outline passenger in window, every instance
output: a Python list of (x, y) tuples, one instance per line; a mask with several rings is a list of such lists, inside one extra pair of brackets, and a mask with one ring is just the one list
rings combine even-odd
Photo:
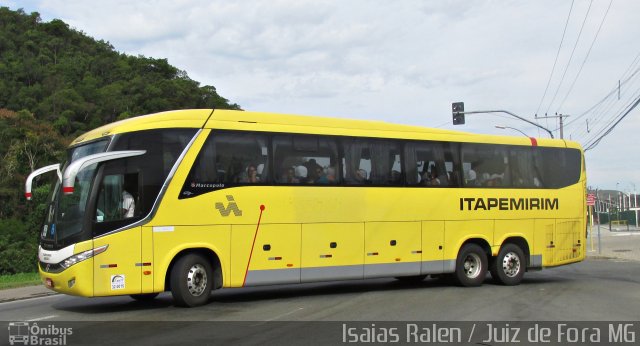
[(282, 175), (281, 176), (281, 183), (290, 184), (296, 184), (300, 182), (296, 177), (295, 175), (295, 171), (293, 167), (286, 167), (283, 171)]
[(336, 171), (333, 167), (329, 167), (326, 174), (322, 173), (322, 175), (318, 178), (316, 182), (319, 184), (335, 184), (336, 182)]
[(122, 209), (121, 211), (123, 218), (130, 218), (134, 216), (135, 208), (135, 201), (133, 196), (127, 191), (123, 189), (122, 194)]
[(326, 175), (324, 174), (324, 170), (322, 167), (318, 166), (316, 168), (315, 174), (312, 175), (316, 178), (313, 180), (309, 180), (309, 184), (317, 183), (318, 184), (327, 184), (320, 181), (326, 181), (327, 179)]
[(355, 179), (357, 183), (366, 183), (367, 181), (367, 172), (363, 169), (358, 169), (356, 172)]
[(440, 179), (436, 176), (435, 171), (431, 171), (433, 172), (426, 172), (423, 176), (423, 184), (427, 186), (437, 186), (441, 185), (441, 183)]
[(322, 170), (322, 166), (321, 166), (317, 163), (315, 159), (311, 158), (313, 159), (311, 159), (304, 163), (304, 165), (307, 169), (308, 175), (307, 177), (310, 182), (312, 182), (318, 179), (319, 177), (317, 174), (317, 170), (318, 168)]
[(485, 185), (490, 187), (501, 186), (502, 186), (502, 182), (503, 180), (504, 174), (500, 174), (494, 173), (495, 174), (491, 174), (485, 182)]
[(472, 164), (471, 167), (467, 173), (467, 175), (465, 183), (466, 186), (474, 186), (478, 185), (477, 176), (477, 174), (475, 170), (474, 171), (475, 165), (476, 164)]
[(258, 183), (260, 182), (260, 178), (258, 177), (256, 165), (252, 164), (251, 164), (247, 166), (246, 172), (246, 176), (244, 176), (241, 180), (242, 183)]
[(303, 165), (300, 165), (295, 167), (294, 171), (295, 173), (295, 177), (298, 179), (299, 183), (304, 183), (308, 182), (308, 172), (307, 168)]

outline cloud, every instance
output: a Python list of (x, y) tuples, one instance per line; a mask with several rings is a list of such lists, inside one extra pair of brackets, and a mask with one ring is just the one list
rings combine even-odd
[[(556, 54), (571, 2), (550, 0), (524, 2), (516, 1), (401, 1), (365, 0), (341, 1), (319, 0), (232, 1), (178, 0), (88, 2), (77, 0), (21, 1), (27, 11), (39, 11), (45, 19), (60, 18), (95, 38), (110, 41), (119, 51), (168, 59), (170, 63), (188, 72), (191, 78), (215, 86), (222, 95), (246, 109), (306, 114), (328, 115), (380, 120), (484, 133), (517, 134), (494, 129), (498, 124), (516, 127), (531, 135), (546, 137), (545, 133), (525, 123), (504, 115), (469, 115), (465, 127), (451, 126), (450, 102), (465, 101), (468, 110), (505, 109), (532, 119), (542, 97)], [(548, 106), (575, 41), (589, 3), (576, 1), (549, 93), (540, 109), (577, 116), (609, 92), (640, 50), (637, 39), (640, 32), (636, 17), (640, 10), (640, 2), (614, 2), (587, 62), (573, 90), (562, 107), (558, 107), (585, 56), (609, 2), (594, 2), (565, 80), (554, 105)], [(610, 186), (620, 179), (637, 180), (640, 164), (629, 159), (634, 153), (626, 141), (639, 133), (638, 109), (595, 149), (587, 154), (590, 183)], [(584, 119), (567, 126), (566, 133), (582, 143), (589, 138)], [(556, 128), (555, 120), (542, 120), (541, 125)], [(613, 110), (591, 120), (604, 122)], [(630, 93), (640, 86), (628, 85)]]

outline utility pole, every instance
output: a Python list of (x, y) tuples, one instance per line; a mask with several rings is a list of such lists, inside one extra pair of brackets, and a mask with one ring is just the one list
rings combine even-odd
[(563, 118), (569, 117), (571, 115), (565, 115), (556, 113), (556, 115), (554, 116), (547, 116), (546, 113), (544, 117), (538, 117), (536, 114), (535, 118), (538, 119), (542, 119), (559, 118), (559, 125), (560, 135), (560, 139), (562, 139), (564, 138), (563, 133)]

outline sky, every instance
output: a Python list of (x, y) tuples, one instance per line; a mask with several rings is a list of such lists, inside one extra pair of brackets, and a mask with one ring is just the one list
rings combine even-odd
[[(465, 125), (452, 126), (451, 103), (463, 101), (467, 111), (506, 110), (553, 130), (556, 137), (560, 137), (558, 118), (535, 120), (535, 116), (564, 114), (564, 137), (588, 146), (627, 110), (640, 95), (640, 25), (636, 16), (640, 11), (640, 1), (628, 0), (450, 1), (328, 0), (253, 0), (239, 1), (209, 0), (103, 1), (69, 0), (0, 0), (0, 6), (40, 13), (43, 21), (60, 19), (95, 39), (109, 41), (119, 53), (165, 59), (203, 85), (214, 85), (219, 94), (247, 110), (375, 120), (472, 132), (511, 135), (547, 137), (547, 133), (525, 122), (503, 114), (468, 114)], [(640, 110), (639, 106), (627, 114), (621, 122), (593, 148), (586, 151), (588, 185), (594, 188), (615, 189), (626, 192), (640, 191), (640, 157), (635, 140), (640, 133)], [(499, 129), (495, 125), (516, 128)]]

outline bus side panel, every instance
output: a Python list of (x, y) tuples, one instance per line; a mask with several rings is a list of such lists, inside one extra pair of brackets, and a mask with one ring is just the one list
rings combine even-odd
[[(468, 220), (464, 221), (445, 221), (445, 245), (444, 258), (447, 263), (453, 263), (446, 260), (453, 260), (454, 265), (459, 251), (464, 242), (469, 239), (482, 239), (487, 242), (488, 245), (494, 244), (494, 220)], [(445, 272), (453, 272), (456, 266), (449, 268), (445, 268)]]
[[(232, 248), (233, 256), (232, 260), (233, 272), (232, 287), (246, 286), (263, 285), (286, 283), (300, 283), (301, 224), (261, 224), (257, 230), (255, 225), (233, 225), (232, 230)], [(255, 236), (255, 244), (252, 251), (253, 240)], [(246, 264), (250, 261), (248, 268)]]
[(302, 224), (301, 262), (302, 266), (301, 275), (301, 282), (347, 279), (362, 279), (364, 274), (364, 223), (320, 223), (318, 224)]
[[(141, 293), (150, 293), (154, 292), (154, 275), (153, 240), (153, 235), (152, 228), (143, 226), (141, 232), (141, 265), (142, 269), (141, 284)], [(163, 287), (159, 287), (158, 290), (163, 290)]]
[[(494, 241), (495, 241), (492, 245), (492, 255), (497, 257), (500, 247), (502, 246), (506, 239), (514, 237), (522, 238), (528, 243), (530, 252), (532, 251), (534, 235), (534, 219), (514, 219), (512, 220), (495, 220)], [(526, 249), (522, 249), (524, 253)]]
[(142, 272), (141, 268), (141, 227), (134, 227), (134, 228), (97, 238), (94, 239), (94, 249), (104, 245), (108, 245), (107, 250), (103, 253), (94, 257), (94, 296), (103, 296), (137, 294), (141, 293), (141, 276)]
[(554, 252), (555, 219), (535, 219), (535, 231), (536, 237), (534, 241), (535, 246), (532, 253), (542, 255), (542, 266), (551, 266), (554, 262)]
[(582, 241), (585, 231), (581, 224), (583, 224), (581, 219), (565, 220), (560, 219), (556, 221), (555, 233), (554, 237), (555, 241), (554, 264), (558, 265), (572, 263), (583, 259), (583, 250), (584, 242)]
[[(445, 221), (422, 221), (422, 261), (420, 274), (434, 274), (443, 273), (445, 265), (443, 260), (444, 248), (444, 237)], [(448, 267), (452, 266), (448, 263)]]
[(419, 275), (421, 270), (422, 245), (421, 238), (421, 222), (365, 222), (365, 260), (364, 277), (402, 276)]
[(181, 251), (192, 249), (207, 249), (213, 251), (220, 259), (223, 278), (226, 278), (229, 272), (229, 268), (231, 248), (230, 225), (199, 225), (197, 226), (157, 226), (153, 227), (154, 259), (153, 263), (155, 268), (154, 283), (154, 288), (156, 292), (161, 291), (165, 288), (165, 275), (171, 275), (167, 272), (171, 263)]

